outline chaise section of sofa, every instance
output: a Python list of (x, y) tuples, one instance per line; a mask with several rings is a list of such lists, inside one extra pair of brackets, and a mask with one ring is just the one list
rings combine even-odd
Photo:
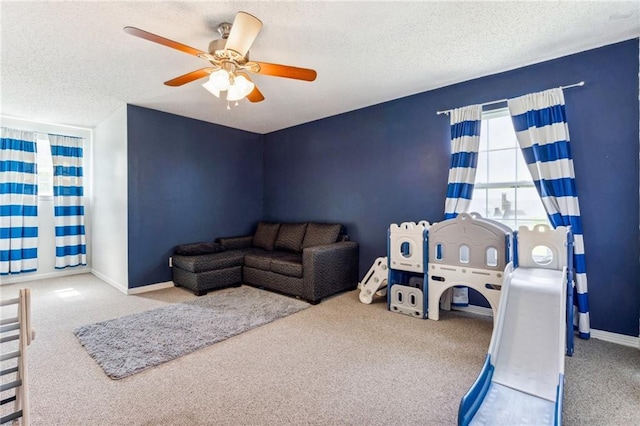
[[(189, 288), (198, 296), (208, 291), (243, 283), (301, 298), (315, 304), (325, 298), (340, 292), (357, 288), (359, 247), (357, 242), (350, 241), (341, 224), (313, 223), (279, 223), (259, 222), (254, 235), (248, 236), (218, 238), (208, 253), (199, 252), (194, 244), (179, 246), (173, 258), (173, 275), (175, 285)], [(178, 251), (189, 253), (180, 255)]]

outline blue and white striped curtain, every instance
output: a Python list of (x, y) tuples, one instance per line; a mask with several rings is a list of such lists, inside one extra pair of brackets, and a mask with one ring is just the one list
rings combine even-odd
[(16, 274), (23, 272), (32, 272), (37, 270), (38, 220), (37, 203), (36, 133), (5, 128), (1, 128), (0, 150), (0, 275)]
[(476, 172), (480, 135), (482, 112), (482, 105), (473, 105), (455, 109), (450, 112), (451, 152), (450, 168), (448, 178), (447, 197), (445, 203), (445, 220), (454, 218), (460, 213), (466, 212), (472, 198)]
[(509, 100), (508, 104), (518, 141), (538, 192), (553, 226), (571, 226), (574, 234), (574, 265), (576, 274), (574, 303), (578, 305), (573, 323), (578, 329), (580, 337), (586, 339), (590, 338), (590, 328), (586, 270), (582, 223), (581, 219), (567, 122), (566, 117), (563, 90), (558, 88), (531, 94)]
[(84, 216), (84, 206), (83, 169), (82, 165), (83, 153), (83, 138), (55, 135), (49, 135), (54, 173), (53, 181), (54, 199), (56, 255), (55, 268), (59, 269), (77, 266), (86, 265), (86, 242)]
[[(445, 203), (445, 220), (454, 218), (460, 213), (467, 212), (473, 193), (477, 166), (482, 114), (482, 105), (472, 105), (460, 108), (453, 109), (450, 113), (451, 156), (447, 190), (447, 197)], [(452, 300), (454, 306), (468, 306), (468, 287), (457, 286), (452, 289)]]

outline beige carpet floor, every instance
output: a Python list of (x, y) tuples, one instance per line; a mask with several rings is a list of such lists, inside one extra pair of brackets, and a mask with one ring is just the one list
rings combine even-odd
[[(366, 425), (398, 424), (455, 425), (459, 400), (478, 375), (491, 337), (492, 319), (458, 312), (443, 312), (440, 321), (421, 320), (386, 311), (386, 303), (360, 304), (357, 291), (339, 295), (310, 308), (119, 381), (109, 379), (72, 334), (75, 327), (195, 298), (184, 289), (172, 288), (128, 297), (95, 277), (87, 274), (0, 287), (2, 298), (13, 297), (22, 286), (32, 289), (32, 319), (37, 335), (29, 349), (31, 416), (33, 425), (273, 425), (285, 424)], [(576, 355), (566, 359), (566, 375), (564, 419), (565, 425), (640, 425), (640, 350), (592, 339), (576, 342)]]

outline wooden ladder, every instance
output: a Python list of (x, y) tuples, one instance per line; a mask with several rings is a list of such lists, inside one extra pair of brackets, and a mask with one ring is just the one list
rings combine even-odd
[[(2, 407), (2, 417), (0, 417), (0, 424), (11, 422), (16, 423), (20, 418), (22, 425), (29, 426), (28, 395), (28, 372), (26, 354), (26, 348), (36, 336), (31, 328), (30, 319), (30, 289), (20, 289), (18, 297), (0, 301), (3, 313), (16, 311), (16, 316), (0, 317), (0, 376), (2, 380), (0, 386), (0, 392), (6, 392), (14, 390), (14, 395), (0, 400), (0, 407), (13, 402), (13, 410)], [(16, 308), (11, 308), (12, 305), (17, 305)]]

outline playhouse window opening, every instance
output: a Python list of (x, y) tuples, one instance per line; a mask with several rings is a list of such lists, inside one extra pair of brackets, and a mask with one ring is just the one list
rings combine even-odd
[(486, 265), (490, 267), (496, 267), (498, 264), (498, 252), (496, 248), (494, 247), (488, 247), (486, 251)]
[(467, 264), (470, 263), (470, 248), (466, 245), (461, 245), (459, 248), (459, 262), (463, 264)]

